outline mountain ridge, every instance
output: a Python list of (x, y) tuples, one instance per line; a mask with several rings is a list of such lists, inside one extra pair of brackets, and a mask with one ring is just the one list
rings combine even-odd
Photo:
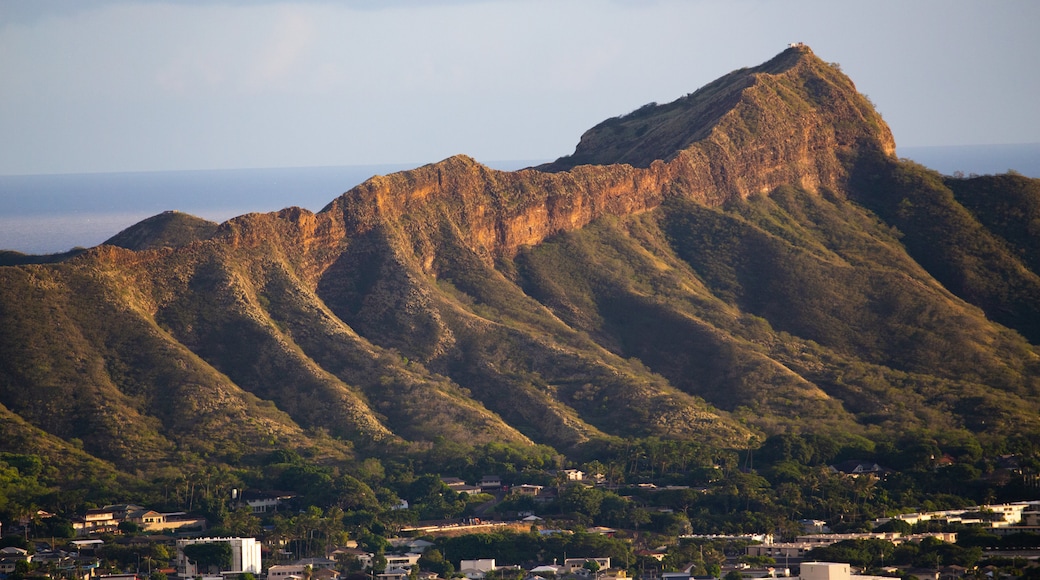
[[(742, 449), (763, 434), (819, 430), (854, 438), (910, 429), (950, 429), (998, 438), (1013, 428), (1040, 433), (1040, 360), (1033, 342), (986, 318), (990, 312), (1031, 338), (1040, 290), (1021, 224), (1002, 225), (1015, 208), (968, 209), (965, 185), (896, 159), (891, 131), (849, 79), (805, 47), (792, 47), (759, 67), (737, 71), (669, 105), (651, 105), (591, 128), (572, 154), (545, 166), (512, 172), (494, 171), (463, 155), (363, 182), (315, 213), (299, 208), (245, 215), (203, 229), (134, 226), (130, 249), (104, 244), (60, 263), (0, 268), (0, 380), (0, 403), (31, 426), (66, 440), (77, 439), (92, 457), (146, 473), (193, 457), (232, 464), (258, 464), (274, 449), (304, 450), (316, 462), (351, 462), (371, 454), (416, 454), (445, 445), (545, 445), (576, 454), (622, 438), (662, 437)], [(1026, 205), (1040, 199), (1034, 181), (1006, 183)], [(1005, 272), (1015, 273), (1014, 296), (994, 290)], [(970, 240), (959, 249), (945, 245), (944, 238)], [(978, 408), (986, 409), (989, 423), (975, 421)]]

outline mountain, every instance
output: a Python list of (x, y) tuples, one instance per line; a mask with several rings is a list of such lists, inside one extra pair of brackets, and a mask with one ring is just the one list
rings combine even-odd
[(105, 241), (104, 244), (116, 246), (136, 251), (168, 247), (175, 248), (206, 239), (216, 232), (218, 224), (179, 211), (167, 211), (144, 220), (122, 231)]
[[(237, 217), (217, 226), (182, 214), (162, 214), (122, 232), (107, 243), (56, 263), (0, 267), (0, 405), (23, 438), (48, 437), (58, 449), (144, 476), (191, 461), (260, 465), (274, 449), (292, 449), (317, 462), (347, 462), (373, 454), (414, 453), (449, 443), (463, 449), (492, 442), (523, 449), (542, 444), (570, 454), (633, 436), (693, 440), (715, 447), (743, 448), (769, 434), (802, 431), (846, 437), (880, 437), (910, 431), (967, 431), (985, 439), (1040, 432), (1040, 273), (1035, 231), (1040, 182), (1012, 175), (951, 179), (895, 157), (895, 143), (885, 122), (842, 72), (799, 45), (757, 67), (734, 72), (670, 104), (648, 105), (588, 130), (573, 154), (546, 165), (514, 172), (493, 171), (464, 156), (385, 176), (376, 176), (332, 201), (317, 214), (299, 208)], [(16, 440), (3, 437), (0, 450), (19, 450)]]

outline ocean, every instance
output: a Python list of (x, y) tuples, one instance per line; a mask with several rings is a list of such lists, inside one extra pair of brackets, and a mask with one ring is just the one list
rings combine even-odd
[[(74, 247), (93, 247), (140, 220), (167, 210), (177, 210), (218, 222), (250, 212), (269, 212), (295, 205), (316, 212), (344, 192), (372, 176), (413, 168), (419, 164), (387, 164), (325, 167), (146, 172), (0, 176), (0, 249), (36, 254), (63, 252)], [(1002, 173), (1010, 169), (1031, 177), (1040, 178), (1040, 143), (1035, 144), (950, 147), (907, 147), (898, 149), (897, 154), (949, 175), (960, 170), (964, 175)], [(490, 162), (488, 166), (503, 170), (514, 170), (544, 162), (538, 160)]]
[[(35, 254), (63, 252), (75, 247), (93, 247), (139, 221), (167, 210), (177, 210), (217, 222), (250, 212), (271, 212), (295, 205), (317, 212), (341, 194), (371, 177), (413, 168), (420, 164), (387, 164), (323, 167), (141, 172), (0, 176), (0, 249)], [(513, 170), (538, 164), (543, 161), (501, 161), (486, 164), (496, 169)]]

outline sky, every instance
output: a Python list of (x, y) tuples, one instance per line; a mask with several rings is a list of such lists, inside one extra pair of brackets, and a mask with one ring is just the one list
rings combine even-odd
[(1040, 1), (874, 0), (869, 2), (733, 0), (384, 0), (285, 2), (194, 1), (0, 0), (0, 175), (424, 163), (463, 153), (482, 161), (553, 159), (571, 152), (583, 132), (605, 118), (627, 113), (646, 103), (672, 101), (735, 69), (761, 64), (797, 40), (809, 44), (822, 60), (837, 62), (879, 109), (901, 146), (1040, 143), (1040, 33)]

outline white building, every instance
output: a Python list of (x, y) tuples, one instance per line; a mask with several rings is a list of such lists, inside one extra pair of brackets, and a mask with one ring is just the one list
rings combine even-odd
[(487, 573), (496, 570), (496, 564), (495, 559), (477, 559), (473, 560), (460, 560), (459, 573), (469, 580), (479, 580), (484, 578)]
[(302, 578), (305, 570), (303, 565), (274, 565), (269, 567), (267, 574), (268, 580), (287, 580), (295, 578)]
[(255, 538), (201, 538), (177, 540), (176, 545), (177, 552), (175, 562), (178, 578), (195, 578), (201, 574), (196, 565), (190, 561), (184, 554), (184, 548), (189, 545), (211, 543), (229, 543), (232, 551), (231, 568), (223, 572), (242, 573), (246, 572), (257, 574), (261, 573), (261, 547)]
[(610, 557), (596, 557), (592, 558), (568, 558), (564, 560), (564, 566), (571, 574), (583, 569), (587, 561), (593, 561), (597, 563), (602, 571), (610, 568)]
[(850, 564), (846, 563), (816, 562), (802, 562), (799, 577), (802, 580), (882, 580), (886, 577), (852, 575)]
[(482, 571), (483, 572), (488, 572), (496, 570), (496, 562), (493, 558), (490, 559), (460, 560), (459, 571), (469, 569)]
[(386, 554), (385, 557), (387, 561), (385, 570), (398, 569), (410, 570), (416, 564), (422, 555), (417, 553), (408, 553), (403, 555)]

